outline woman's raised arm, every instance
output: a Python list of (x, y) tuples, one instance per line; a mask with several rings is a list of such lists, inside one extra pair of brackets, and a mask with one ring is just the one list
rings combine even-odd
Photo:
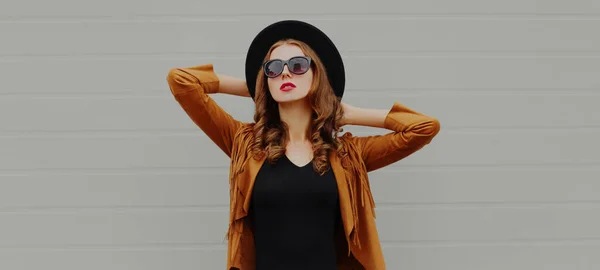
[(372, 171), (388, 165), (400, 160), (415, 152), (431, 142), (431, 141), (438, 133), (440, 129), (440, 124), (437, 119), (417, 112), (397, 102), (395, 102), (391, 110), (383, 110), (359, 108), (343, 104), (345, 113), (343, 124), (368, 126), (373, 127), (385, 128), (394, 131), (384, 135), (380, 135), (360, 137), (353, 137), (353, 142), (357, 145), (368, 171)]
[(217, 75), (214, 71), (212, 63), (203, 65), (185, 68), (172, 68), (168, 74), (167, 80), (172, 93), (177, 101), (188, 115), (227, 156), (231, 157), (234, 136), (238, 129), (242, 126), (242, 122), (235, 119), (228, 113), (221, 108), (209, 95), (215, 93), (224, 93), (242, 96), (249, 96), (245, 81), (224, 75)]

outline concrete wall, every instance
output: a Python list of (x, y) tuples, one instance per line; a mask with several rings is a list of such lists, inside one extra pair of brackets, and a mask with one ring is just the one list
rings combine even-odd
[[(521, 0), (493, 1), (468, 0), (306, 1), (142, 1), (8, 0), (0, 6), (0, 269), (15, 270), (52, 269), (120, 270), (199, 269), (224, 269), (228, 198), (227, 157), (189, 120), (170, 94), (165, 78), (170, 68), (213, 63), (217, 72), (242, 77), (244, 53), (253, 36), (266, 25), (278, 19), (303, 19), (325, 30), (341, 49), (348, 68), (346, 103), (387, 110), (396, 101), (439, 119), (443, 129), (431, 145), (403, 161), (370, 174), (378, 212), (378, 224), (389, 269), (432, 270), (600, 269), (600, 142), (600, 34), (600, 4), (595, 0), (549, 1)], [(239, 119), (250, 120), (253, 106), (248, 98), (214, 96), (221, 105)], [(358, 136), (386, 132), (369, 128), (349, 127)]]

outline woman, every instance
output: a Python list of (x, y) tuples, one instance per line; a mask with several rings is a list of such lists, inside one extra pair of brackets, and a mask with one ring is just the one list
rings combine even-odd
[[(343, 62), (338, 50), (327, 36), (314, 26), (300, 21), (281, 21), (267, 27), (256, 36), (247, 54), (245, 80), (215, 73), (211, 64), (171, 70), (167, 78), (174, 97), (193, 121), (231, 158), (230, 171), (230, 214), (227, 269), (257, 270), (286, 269), (362, 269), (373, 270), (386, 269), (375, 223), (374, 203), (370, 191), (367, 172), (389, 165), (413, 153), (429, 143), (439, 130), (439, 122), (434, 118), (415, 112), (397, 102), (388, 110), (358, 108), (341, 102), (345, 82)], [(221, 93), (252, 97), (257, 105), (253, 123), (243, 123), (235, 119), (214, 102), (210, 94)], [(343, 125), (357, 125), (385, 128), (393, 131), (385, 135), (357, 137), (349, 133), (338, 136)]]

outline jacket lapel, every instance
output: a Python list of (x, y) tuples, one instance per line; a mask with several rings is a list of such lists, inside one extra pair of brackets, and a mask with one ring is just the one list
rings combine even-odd
[(244, 196), (245, 199), (243, 209), (246, 216), (248, 214), (251, 200), (251, 194), (252, 194), (256, 178), (259, 171), (266, 159), (266, 157), (261, 158), (263, 159), (257, 160), (253, 158), (249, 158), (247, 166), (247, 173), (245, 178), (244, 176), (244, 181), (247, 181), (244, 186), (246, 187), (244, 190), (245, 193)]
[[(351, 205), (350, 193), (348, 188), (348, 184), (345, 175), (345, 171), (342, 166), (339, 158), (336, 152), (332, 151), (330, 155), (330, 159), (331, 167), (334, 173), (337, 182), (340, 204), (340, 210), (346, 238), (349, 245), (350, 241), (350, 235), (354, 229), (353, 216)], [(350, 248), (348, 250), (350, 253)]]

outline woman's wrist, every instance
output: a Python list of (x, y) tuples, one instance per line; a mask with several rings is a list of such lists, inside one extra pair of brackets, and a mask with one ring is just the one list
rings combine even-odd
[(341, 122), (341, 126), (349, 125), (353, 125), (352, 118), (354, 113), (353, 111), (355, 107), (352, 106), (345, 103), (341, 102), (340, 106), (342, 106), (343, 112), (343, 116)]

